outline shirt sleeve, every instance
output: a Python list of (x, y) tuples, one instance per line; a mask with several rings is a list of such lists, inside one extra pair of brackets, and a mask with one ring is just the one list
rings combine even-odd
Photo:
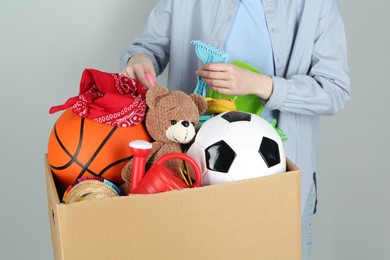
[(170, 47), (171, 19), (172, 9), (171, 11), (172, 0), (160, 0), (153, 9), (150, 14), (147, 21), (143, 32), (134, 39), (133, 43), (124, 50), (120, 56), (120, 69), (123, 70), (126, 66), (128, 61), (134, 54), (143, 53), (147, 55), (151, 60), (158, 75), (162, 73), (169, 61)]
[[(317, 23), (314, 22), (315, 26), (308, 24), (299, 26), (306, 26), (314, 28), (311, 40), (303, 37), (294, 39), (297, 45), (304, 41), (300, 46), (305, 46), (308, 48), (298, 48), (301, 50), (295, 50), (295, 56), (290, 57), (288, 67), (285, 75), (278, 75), (273, 77), (274, 89), (269, 101), (264, 105), (270, 109), (277, 109), (281, 111), (309, 115), (330, 115), (338, 113), (345, 105), (350, 97), (349, 74), (347, 58), (347, 48), (344, 24), (336, 1), (323, 1), (331, 4), (323, 5)], [(308, 57), (309, 61), (307, 67), (301, 65), (306, 63), (302, 57)]]

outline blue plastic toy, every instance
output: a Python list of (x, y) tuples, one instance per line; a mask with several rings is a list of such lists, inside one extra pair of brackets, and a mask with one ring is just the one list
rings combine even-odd
[[(198, 82), (194, 92), (196, 94), (198, 94), (204, 97), (209, 97), (213, 99), (229, 99), (233, 100), (235, 104), (238, 111), (249, 112), (255, 114), (260, 115), (264, 105), (259, 98), (255, 95), (251, 94), (240, 96), (234, 96), (221, 94), (216, 92), (211, 89), (208, 89), (208, 85), (198, 76)], [(191, 42), (195, 47), (195, 51), (200, 60), (205, 64), (212, 63), (224, 63), (228, 61), (229, 55), (221, 50), (214, 47), (198, 40), (195, 40)], [(244, 68), (257, 73), (262, 73), (252, 66), (244, 62), (235, 60), (231, 63), (239, 67)]]
[[(194, 40), (190, 42), (195, 46), (195, 51), (198, 57), (204, 64), (213, 63), (223, 63), (227, 62), (229, 55), (226, 53), (212, 46), (198, 40)], [(202, 96), (205, 97), (207, 92), (207, 85), (198, 75), (198, 82), (196, 87), (194, 93)]]

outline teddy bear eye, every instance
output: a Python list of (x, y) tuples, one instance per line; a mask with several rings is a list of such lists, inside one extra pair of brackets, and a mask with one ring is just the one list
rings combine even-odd
[(171, 125), (173, 125), (177, 124), (177, 121), (175, 120), (171, 120)]

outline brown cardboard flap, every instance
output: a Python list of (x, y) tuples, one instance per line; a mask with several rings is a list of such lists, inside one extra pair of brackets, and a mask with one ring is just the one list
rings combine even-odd
[(55, 259), (62, 259), (62, 252), (60, 226), (58, 207), (60, 206), (60, 201), (54, 180), (48, 162), (46, 153), (44, 158), (45, 162), (45, 167), (46, 183), (48, 199), (48, 211), (50, 223), (51, 235), (53, 250), (55, 255)]

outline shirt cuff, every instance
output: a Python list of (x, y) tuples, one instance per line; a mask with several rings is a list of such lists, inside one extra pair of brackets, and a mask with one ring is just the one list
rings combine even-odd
[(279, 109), (282, 105), (287, 95), (287, 82), (284, 78), (275, 76), (272, 77), (273, 85), (273, 90), (272, 94), (269, 99), (264, 106), (268, 108), (268, 109), (273, 110)]

